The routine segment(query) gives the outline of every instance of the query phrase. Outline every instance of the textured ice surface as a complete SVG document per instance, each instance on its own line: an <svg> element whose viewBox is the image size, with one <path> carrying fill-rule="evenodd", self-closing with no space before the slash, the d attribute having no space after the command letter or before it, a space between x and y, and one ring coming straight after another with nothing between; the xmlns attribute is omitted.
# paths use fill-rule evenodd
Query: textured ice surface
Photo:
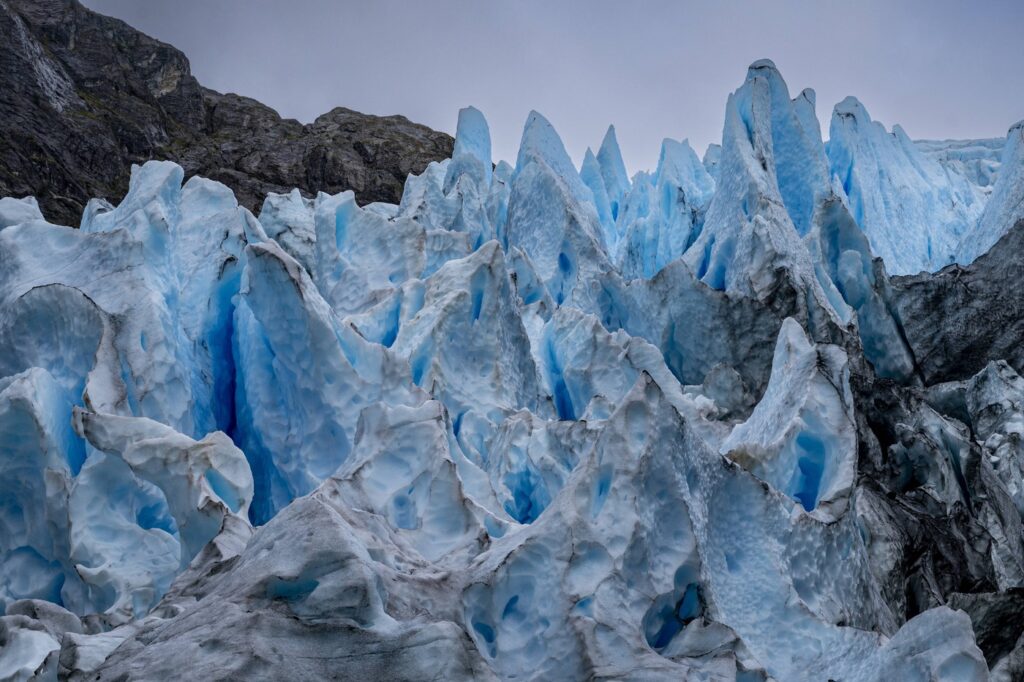
<svg viewBox="0 0 1024 682"><path fill-rule="evenodd" d="M998 174L992 188L991 195L982 213L978 227L963 236L958 250L958 262L968 264L989 250L1006 231L1007 227L1024 217L1024 121L1020 121L1009 130L1002 153Z"/></svg>
<svg viewBox="0 0 1024 682"><path fill-rule="evenodd" d="M34 197L26 197L22 199L16 199L12 197L0 198L0 229L27 222L44 220Z"/></svg>
<svg viewBox="0 0 1024 682"><path fill-rule="evenodd" d="M623 201L622 224L626 227L616 248L621 275L628 278L651 278L666 265L680 257L699 235L715 188L714 181L688 143L667 139L663 141L657 169L653 177L638 173L629 192Z"/></svg>
<svg viewBox="0 0 1024 682"><path fill-rule="evenodd" d="M894 274L911 274L923 270L933 271L959 259L958 246L962 238L974 231L985 205L985 191L949 165L943 165L921 151L897 124L890 132L880 123L871 119L864 105L854 98L849 97L836 105L832 117L827 148L832 175L841 186L854 217L867 235L874 253L883 258L889 271Z"/></svg>
<svg viewBox="0 0 1024 682"><path fill-rule="evenodd" d="M1006 142L1005 138L992 138L975 140L915 140L914 144L924 155L930 157L952 172L962 175L974 184L989 192L998 175L1002 153Z"/></svg>
<svg viewBox="0 0 1024 682"><path fill-rule="evenodd" d="M138 166L122 203L89 202L79 230L46 224L32 199L0 199L0 613L0 677L9 679L320 678L372 679L969 680L1011 679L1024 665L1024 634L1011 617L1024 580L1021 368L986 356L981 373L930 386L896 309L887 273L936 268L1000 238L1020 212L1022 147L1018 125L1003 142L918 142L873 123L855 100L838 105L826 147L808 89L793 98L774 64L762 59L727 103L723 140L699 158L686 141L665 140L655 172L626 173L613 127L577 170L549 121L531 112L515 164L492 164L488 125L476 108L460 111L453 157L409 178L400 204L358 205L352 193L269 195L257 220L223 186L161 161Z"/></svg>
<svg viewBox="0 0 1024 682"><path fill-rule="evenodd" d="M773 361L773 372L765 393L748 420L737 425L721 447L724 454L798 501L807 512L828 507L827 517L840 513L845 507L854 479L856 437L846 355L841 349L833 346L815 347L809 343L802 329L791 317L783 322Z"/></svg>

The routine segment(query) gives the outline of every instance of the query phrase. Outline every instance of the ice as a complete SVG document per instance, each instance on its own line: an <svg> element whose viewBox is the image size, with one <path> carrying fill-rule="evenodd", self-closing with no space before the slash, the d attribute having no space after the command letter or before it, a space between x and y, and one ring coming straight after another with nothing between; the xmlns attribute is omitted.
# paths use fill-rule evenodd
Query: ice
<svg viewBox="0 0 1024 682"><path fill-rule="evenodd" d="M798 234L803 235L809 231L813 212L820 198L820 194L827 186L828 169L815 112L815 92L807 88L791 101L788 89L778 70L770 60L760 60L751 65L747 75L748 81L759 78L766 80L770 101L771 153L774 163L779 192Z"/></svg>
<svg viewBox="0 0 1024 682"><path fill-rule="evenodd" d="M127 197L115 210L97 214L79 230L36 222L9 228L0 233L8 259L0 277L3 301L15 305L17 299L40 301L59 308L97 308L99 312L83 315L108 332L93 331L78 353L95 354L92 338L103 337L102 358L90 375L87 399L107 412L132 413L156 419L192 436L228 426L231 387L230 340L224 333L240 272L239 261L247 221L255 221L222 185L195 177L181 188L182 168L166 162L151 162L135 169ZM38 327L20 341L30 350L33 343L43 347L29 352L43 353L61 342ZM64 292L41 296L40 287L62 285Z"/></svg>
<svg viewBox="0 0 1024 682"><path fill-rule="evenodd" d="M225 528L229 515L242 521L252 497L252 477L242 452L220 431L198 442L150 419L89 413L75 409L75 427L90 446L90 455L71 488L65 512L69 518L70 560L84 585L77 593L64 586L63 600L78 613L102 613L106 622L116 625L147 614L165 594L174 578Z"/></svg>
<svg viewBox="0 0 1024 682"><path fill-rule="evenodd" d="M630 181L626 171L614 126L609 126L603 139L597 155L597 159L608 196L612 219L616 220L620 211L623 197L630 188Z"/></svg>
<svg viewBox="0 0 1024 682"><path fill-rule="evenodd" d="M823 181L824 158L813 132L805 128L800 110L810 105L806 92L791 102L784 82L772 63L764 59L750 66L745 84L728 98L721 158L717 167L716 189L708 207L701 232L681 257L700 280L713 289L734 293L768 303L788 281L805 293L805 300L786 314L807 316L806 326L816 339L829 327L842 323L846 315L830 280L821 277L801 236L810 230L810 220L828 189L814 180Z"/></svg>
<svg viewBox="0 0 1024 682"><path fill-rule="evenodd" d="M969 375L935 385L921 368L932 359L908 339L891 272L943 266L949 257L927 248L973 235L978 246L1012 228L1021 185L1019 125L1005 142L918 142L882 128L852 99L839 105L826 149L809 89L794 97L771 61L759 60L727 102L723 140L699 158L687 141L664 140L656 170L627 177L613 127L577 170L551 124L535 111L528 116L515 166L492 162L488 122L472 107L460 110L453 156L409 177L400 204L360 204L352 192L270 194L255 219L224 186L162 161L139 165L119 206L91 200L77 229L48 224L31 198L0 200L0 614L0 676L107 679L177 677L233 679L259 674L273 678L448 679L959 680L1013 677L1022 651L1013 615L1024 579L1021 367L978 343Z"/></svg>
<svg viewBox="0 0 1024 682"><path fill-rule="evenodd" d="M71 429L70 421L62 418L70 413L70 396L45 369L35 367L0 381L0 441L4 444L0 454L0 526L4 531L0 536L0 563L4 568L0 577L0 606L5 607L15 600L29 598L45 599L59 603L66 582L75 582L76 576L69 555L67 500L73 476L79 472L85 457L85 447Z"/></svg>
<svg viewBox="0 0 1024 682"><path fill-rule="evenodd" d="M91 454L72 486L67 508L70 519L70 558L84 585L80 595L66 595L65 600L78 613L101 613L114 625L145 616L158 602L182 566L182 554L176 524L159 489L138 479L124 460L102 454Z"/></svg>
<svg viewBox="0 0 1024 682"><path fill-rule="evenodd" d="M286 194L269 194L264 201L259 217L259 221L268 237L275 240L288 253L311 272L315 266L315 247L316 235L313 216L313 202L302 196L297 188Z"/></svg>
<svg viewBox="0 0 1024 682"><path fill-rule="evenodd" d="M609 251L615 246L618 240L615 224L615 218L613 214L607 189L604 183L599 163L589 147L586 151L580 171L580 177L593 194L593 202L603 229L604 244Z"/></svg>
<svg viewBox="0 0 1024 682"><path fill-rule="evenodd" d="M984 191L989 192L997 179L1003 150L1006 142L1006 138L992 138L975 140L915 140L914 144L924 155L933 159L953 173L963 176Z"/></svg>
<svg viewBox="0 0 1024 682"><path fill-rule="evenodd" d="M359 207L351 190L333 196L319 193L314 205L316 237L313 275L316 286L333 309L341 313L359 312L387 295L407 279L421 275L426 265L425 242L426 232L420 224L402 216L393 221Z"/></svg>
<svg viewBox="0 0 1024 682"><path fill-rule="evenodd" d="M976 228L963 234L957 253L957 261L965 265L971 263L979 256L985 253L1019 220L1024 219L1024 121L1020 121L1009 130L1004 146L997 176Z"/></svg>
<svg viewBox="0 0 1024 682"><path fill-rule="evenodd" d="M837 516L845 509L853 483L856 457L856 434L846 354L835 346L814 347L796 321L788 317L783 323L775 350L772 375L765 393L748 420L736 426L721 447L722 453L796 499L807 512L822 510L822 515L829 518Z"/></svg>
<svg viewBox="0 0 1024 682"><path fill-rule="evenodd" d="M486 189L491 185L492 169L490 134L488 125L481 112L473 107L466 107L459 112L455 144L451 162L447 170L444 185L445 194L449 193L460 175L470 175L481 189Z"/></svg>
<svg viewBox="0 0 1024 682"><path fill-rule="evenodd" d="M0 678L7 680L58 680L60 649L64 634L80 635L83 631L82 623L78 618L58 605L39 600L30 599L14 602L8 606L6 615L0 617Z"/></svg>
<svg viewBox="0 0 1024 682"><path fill-rule="evenodd" d="M508 274L504 254L497 242L491 241L464 259L450 261L416 288L408 288L405 300L414 301L398 315L393 352L408 360L413 383L440 399L456 419L471 411L497 422L504 411L523 409L539 411L540 398L535 367L529 352L529 340L518 313L514 289Z"/></svg>
<svg viewBox="0 0 1024 682"><path fill-rule="evenodd" d="M966 390L966 401L972 424L995 471L1004 484L1018 512L1024 517L1024 380L1007 364L1000 362L990 364L970 381Z"/></svg>
<svg viewBox="0 0 1024 682"><path fill-rule="evenodd" d="M554 173L571 195L574 200L584 207L594 211L591 194L581 179L552 124L538 112L531 111L525 124L515 167L515 176L519 175L531 165L541 163Z"/></svg>
<svg viewBox="0 0 1024 682"><path fill-rule="evenodd" d="M612 268L602 238L602 229L592 200L593 194L580 178L553 127L538 112L531 112L524 130L510 193L504 247L519 247L532 263L536 273L556 303L576 300L582 303L591 299L593 290L589 283Z"/></svg>
<svg viewBox="0 0 1024 682"><path fill-rule="evenodd" d="M706 150L702 162L710 176L717 179L717 167L721 157L721 145L713 143L711 143Z"/></svg>
<svg viewBox="0 0 1024 682"><path fill-rule="evenodd" d="M43 216L34 197L29 196L21 199L10 197L0 198L0 230L13 225L37 221L45 221Z"/></svg>
<svg viewBox="0 0 1024 682"><path fill-rule="evenodd" d="M957 260L959 239L975 228L985 206L984 194L980 188L922 153L898 124L890 132L880 123L872 120L863 104L851 96L836 105L832 116L827 150L831 172L843 189L853 216L869 239L873 253L883 258L888 272L896 274L912 274L922 270L933 271Z"/></svg>
<svg viewBox="0 0 1024 682"><path fill-rule="evenodd" d="M831 194L818 206L814 229L804 240L815 262L815 272L834 309L847 321L856 313L858 332L863 354L880 376L908 381L915 374L914 357L903 335L901 324L891 308L887 274L882 261L874 258L866 238L854 221L847 207L837 195Z"/></svg>
<svg viewBox="0 0 1024 682"><path fill-rule="evenodd" d="M700 234L707 209L715 190L715 183L687 141L679 142L667 138L663 142L656 174L649 179L645 174L638 174L629 193L625 196L621 222L625 232L617 249L620 272L627 278L652 277L666 265L680 257Z"/></svg>
<svg viewBox="0 0 1024 682"><path fill-rule="evenodd" d="M964 613L941 607L923 613L910 621L884 647L886 656L882 666L872 672L876 679L895 679L984 680L988 678L985 659L972 641L973 635L970 620Z"/></svg>
<svg viewBox="0 0 1024 682"><path fill-rule="evenodd" d="M415 551L432 562L457 553L477 554L488 536L485 527L496 528L501 524L485 508L468 499L462 485L456 461L449 454L449 427L442 404L429 401L416 408L375 406L362 412L355 449L358 454L349 460L330 484L354 507L378 514L386 519L393 532L408 542ZM462 459L463 468L472 466Z"/></svg>
<svg viewBox="0 0 1024 682"><path fill-rule="evenodd" d="M714 289L739 291L745 294L763 297L773 283L773 273L766 264L775 259L780 247L784 249L782 258L797 256L799 236L785 211L773 177L771 111L773 105L769 81L752 73L746 84L729 98L721 161L718 166L718 189L709 207L701 235L686 252L685 260L700 279Z"/></svg>
<svg viewBox="0 0 1024 682"><path fill-rule="evenodd" d="M40 679L56 679L57 658L60 648L60 641L41 628L37 629L22 626L21 619L15 616L0 617L0 641L4 645L0 652L0 679L18 682Z"/></svg>
<svg viewBox="0 0 1024 682"><path fill-rule="evenodd" d="M434 272L447 260L461 257L490 240L503 237L512 169L507 163L501 162L492 169L489 128L482 114L474 108L470 107L460 111L453 159L440 163L431 163L421 176L410 176L397 212L383 216L390 219L411 218L428 229L427 267L424 275ZM463 236L461 243L439 248L432 245L439 241L452 241L453 232Z"/></svg>
<svg viewBox="0 0 1024 682"><path fill-rule="evenodd" d="M214 432L197 442L157 422L144 418L126 417L88 413L76 408L74 418L77 432L95 449L123 460L137 477L158 487L162 492L182 543L182 557L186 562L198 554L222 529L226 517L233 514L245 519L253 494L252 475L243 453L221 432Z"/></svg>
<svg viewBox="0 0 1024 682"><path fill-rule="evenodd" d="M246 265L235 315L236 416L235 435L252 468L257 496L249 514L255 523L263 523L296 497L306 494L341 465L350 453L360 409L384 398L400 404L416 400L417 390L409 385L408 365L398 364L386 348L365 341L350 324L342 323L318 292L308 274L274 242L246 246Z"/></svg>

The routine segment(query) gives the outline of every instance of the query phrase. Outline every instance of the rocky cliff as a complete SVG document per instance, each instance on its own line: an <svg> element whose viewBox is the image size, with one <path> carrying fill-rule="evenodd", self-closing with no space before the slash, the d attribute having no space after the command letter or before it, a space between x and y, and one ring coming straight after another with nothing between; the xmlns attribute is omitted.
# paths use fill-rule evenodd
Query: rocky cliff
<svg viewBox="0 0 1024 682"><path fill-rule="evenodd" d="M48 220L77 227L86 201L96 195L116 203L127 191L130 165L154 158L173 160L182 165L188 176L199 174L228 184L243 205L256 211L267 192L282 192L297 187L308 193L354 190L361 203L377 201L399 202L406 175L421 172L429 162L451 156L453 138L398 116L376 117L337 107L309 124L282 118L272 109L252 99L203 88L191 74L188 59L176 48L151 38L120 21L90 11L75 0L0 0L0 167L0 196L36 195Z"/></svg>

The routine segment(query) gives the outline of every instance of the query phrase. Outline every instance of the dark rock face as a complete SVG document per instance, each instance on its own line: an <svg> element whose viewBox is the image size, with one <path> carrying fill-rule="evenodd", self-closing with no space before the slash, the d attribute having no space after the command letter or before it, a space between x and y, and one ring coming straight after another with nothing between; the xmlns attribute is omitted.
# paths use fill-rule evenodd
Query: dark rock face
<svg viewBox="0 0 1024 682"><path fill-rule="evenodd" d="M1024 589L1014 588L1000 593L953 594L949 606L963 610L971 616L972 622L979 645L989 660L997 660L1011 653L1024 631L1024 622L1019 615L1024 612Z"/></svg>
<svg viewBox="0 0 1024 682"><path fill-rule="evenodd" d="M932 410L915 389L856 373L850 378L857 406L859 451L858 516L870 539L875 567L886 567L882 581L887 602L899 619L909 619L929 608L947 603L954 593L994 592L1004 588L1010 574L1015 575L1021 552L1021 519L981 447L971 440L968 426ZM1006 570L998 545L1005 543L1014 566Z"/></svg>
<svg viewBox="0 0 1024 682"><path fill-rule="evenodd" d="M988 362L1003 359L1020 373L1024 370L1024 300L1018 288L1024 277L1024 220L1009 230L991 250L966 267L951 265L936 273L891 278L892 299L925 384L965 379L980 371Z"/></svg>
<svg viewBox="0 0 1024 682"><path fill-rule="evenodd" d="M337 107L308 125L280 117L274 110L252 99L203 88L191 74L188 59L178 50L147 36L120 21L91 12L75 0L0 0L0 196L37 196L44 215L55 223L78 225L85 202L97 195L117 203L127 190L130 165L154 158L174 160L183 166L187 176L198 174L223 182L233 190L241 204L257 212L267 192L284 192L296 186L308 193L354 190L360 202L399 202L406 175L421 172L429 162L451 156L453 138L398 116L376 117Z"/></svg>
<svg viewBox="0 0 1024 682"><path fill-rule="evenodd" d="M1024 361L1020 340L1024 334L1024 304L1015 285L1024 274L1024 222L1018 222L991 250L967 267L950 266L937 273L890 278L886 299L899 322L915 363L916 377L906 384L879 378L865 363L854 363L850 382L856 402L859 447L857 511L887 603L898 621L904 621L941 603L967 612L995 679L1018 679L1024 672L1024 650L1020 617L1023 531L1015 496L1020 484L1015 468L1020 440L1011 424L1019 415L1020 370Z"/></svg>

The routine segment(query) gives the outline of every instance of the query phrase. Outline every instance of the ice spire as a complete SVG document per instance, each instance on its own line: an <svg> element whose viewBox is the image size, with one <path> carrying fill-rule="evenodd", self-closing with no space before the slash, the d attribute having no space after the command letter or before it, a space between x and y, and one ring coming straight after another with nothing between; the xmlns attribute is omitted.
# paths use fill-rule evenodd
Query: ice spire
<svg viewBox="0 0 1024 682"><path fill-rule="evenodd" d="M770 60L760 60L749 66L747 82L758 77L764 78L768 85L770 102L772 149L779 192L797 231L802 236L809 231L814 207L828 189L828 169L819 127L814 111L815 96L813 90L805 90L795 99L791 100L787 86L778 70Z"/></svg>
<svg viewBox="0 0 1024 682"><path fill-rule="evenodd" d="M708 173L714 178L717 178L717 167L721 157L721 153L722 149L720 144L712 143L708 145L703 158L703 164Z"/></svg>
<svg viewBox="0 0 1024 682"><path fill-rule="evenodd" d="M565 182L575 199L582 203L590 203L591 195L584 184L564 147L562 140L550 122L538 112L531 111L525 124L515 169L516 175L520 174L526 166L535 160L542 160Z"/></svg>
<svg viewBox="0 0 1024 682"><path fill-rule="evenodd" d="M589 146L586 151L580 172L580 177L593 194L594 203L603 229L606 247L611 251L617 240L617 234L615 228L615 219L612 215L609 197L601 173L601 167Z"/></svg>
<svg viewBox="0 0 1024 682"><path fill-rule="evenodd" d="M632 189L626 199L622 218L619 222L624 231L618 254L623 275L629 278L643 277L650 278L670 262L680 257L691 243L696 239L715 188L715 183L687 141L680 142L667 138L663 141L657 170L652 180L640 174L635 177ZM646 182L650 188L641 187Z"/></svg>
<svg viewBox="0 0 1024 682"><path fill-rule="evenodd" d="M0 198L0 230L13 225L39 220L45 220L34 197L29 196L21 199L10 197Z"/></svg>
<svg viewBox="0 0 1024 682"><path fill-rule="evenodd" d="M572 298L579 282L590 280L611 268L602 234L603 228L595 207L593 193L582 180L553 126L536 111L530 113L524 128L509 199L505 248L519 247L533 264L536 273L545 284L552 298L559 304ZM579 295L589 295L600 287L587 284L580 288Z"/></svg>
<svg viewBox="0 0 1024 682"><path fill-rule="evenodd" d="M751 66L745 83L728 99L721 158L718 168L718 189L709 207L706 222L699 238L686 253L687 260L698 276L713 288L740 291L758 297L773 286L769 261L778 260L792 268L801 260L807 261L797 268L806 272L811 267L781 195L776 170L775 148L783 148L793 140L784 136L777 141L773 135L774 130L784 115L773 111L780 105L791 114L791 108L783 83L770 62L760 61Z"/></svg>
<svg viewBox="0 0 1024 682"><path fill-rule="evenodd" d="M613 220L617 218L623 198L630 187L630 181L622 157L615 131L614 125L610 125L604 137L598 152L597 158L608 195Z"/></svg>
<svg viewBox="0 0 1024 682"><path fill-rule="evenodd" d="M455 142L451 163L448 168L444 183L444 190L447 194L461 174L470 173L475 177L483 190L490 186L492 175L491 142L488 123L482 113L471 105L459 111Z"/></svg>

